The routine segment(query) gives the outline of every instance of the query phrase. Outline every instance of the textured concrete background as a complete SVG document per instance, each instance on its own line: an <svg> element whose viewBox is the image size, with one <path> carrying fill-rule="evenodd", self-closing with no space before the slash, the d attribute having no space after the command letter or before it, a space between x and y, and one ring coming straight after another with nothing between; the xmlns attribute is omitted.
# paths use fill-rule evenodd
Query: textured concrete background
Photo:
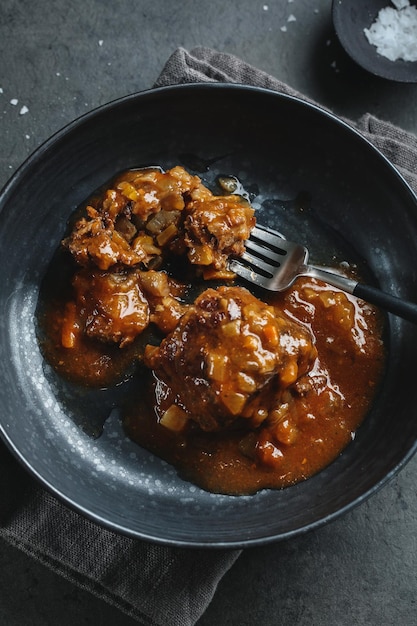
<svg viewBox="0 0 417 626"><path fill-rule="evenodd" d="M152 0L55 0L2 0L0 6L0 185L6 181L20 163L51 134L86 111L121 96L151 87L171 52L177 47L202 45L233 53L279 78L342 115L355 118L368 111L417 134L417 85L400 85L372 77L354 65L337 45L331 24L331 0L227 0ZM200 621L200 626L252 626L256 624L294 626L330 626L416 624L417 566L417 459L413 459L389 485L361 506L330 525L286 543L246 551L222 581L211 605ZM0 626L99 625L133 626L136 622L60 578L5 543L0 543Z"/></svg>

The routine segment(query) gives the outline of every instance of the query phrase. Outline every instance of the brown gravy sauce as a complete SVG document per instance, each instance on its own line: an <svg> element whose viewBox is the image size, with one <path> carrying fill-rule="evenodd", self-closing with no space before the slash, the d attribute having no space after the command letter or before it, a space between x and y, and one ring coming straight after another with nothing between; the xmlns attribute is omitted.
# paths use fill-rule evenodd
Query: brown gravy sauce
<svg viewBox="0 0 417 626"><path fill-rule="evenodd" d="M155 405L164 401L164 386L150 373L145 373L144 391L125 413L125 429L132 439L175 466L183 477L211 492L238 494L253 493L263 488L282 488L306 479L321 470L337 457L354 438L354 433L362 422L372 403L384 364L384 350L380 339L381 323L374 310L352 298L346 299L350 312L354 311L354 323L338 317L332 305L326 308L326 299L340 296L343 303L345 295L333 289L330 293L324 285L304 279L300 279L283 295L273 298L273 304L312 329L319 355L311 375L321 383L318 393L297 397L287 420L282 420L279 447L282 454L274 463L274 458L260 462L245 453L245 439L252 436L239 429L218 433L205 433L195 427L179 435L171 432L158 423ZM268 428L264 427L264 435L268 436ZM262 429L256 436L262 439ZM320 295L311 297L310 291Z"/></svg>
<svg viewBox="0 0 417 626"><path fill-rule="evenodd" d="M281 443L282 458L274 464L256 462L242 451L242 442L248 435L245 431L237 429L219 433L207 433L194 426L179 435L160 425L155 407L163 402L165 390L163 385L150 370L140 364L145 342L140 340L123 349L83 338L73 350L63 348L60 341L61 330L65 315L65 302L53 299L46 303L42 324L49 331L42 347L46 358L62 376L87 386L104 387L120 383L124 377L134 377L137 382L134 393L129 392L123 411L125 431L134 441L175 466L182 477L212 492L235 494L253 493L262 488L281 488L305 479L319 471L333 461L352 440L371 405L384 366L384 351L381 339L381 321L373 308L352 298L346 298L350 312L354 314L354 323L338 321L333 305L326 308L325 301L340 293L336 290L327 288L316 281L300 279L284 294L275 296L270 302L309 327L314 335L319 356L312 372L323 383L320 392L297 400L288 429L288 444ZM291 426L298 432L295 441L291 441ZM285 442L285 423L281 438Z"/></svg>
<svg viewBox="0 0 417 626"><path fill-rule="evenodd" d="M42 294L40 325L42 329L42 348L46 359L62 377L88 387L109 387L129 380L129 392L122 408L124 427L130 438L174 466L182 477L211 492L234 494L251 494L263 488L282 488L308 478L332 462L354 438L354 434L370 409L384 366L384 348L382 340L382 319L374 307L312 279L299 278L285 293L272 296L262 293L261 299L311 331L318 354L313 367L298 383L283 402L286 407L282 414L250 429L239 419L229 428L220 432L206 432L191 420L184 429L177 431L168 429L159 422L162 414L173 403L169 387L150 369L143 364L144 349L150 338L155 345L162 336L148 330L123 348L81 334L70 350L62 345L62 333L71 312L68 302L71 291L71 283L76 267L64 253L59 253L49 286ZM185 299L194 285L184 283L182 294ZM201 289L214 286L208 280ZM264 394L266 398L270 392L266 386Z"/></svg>

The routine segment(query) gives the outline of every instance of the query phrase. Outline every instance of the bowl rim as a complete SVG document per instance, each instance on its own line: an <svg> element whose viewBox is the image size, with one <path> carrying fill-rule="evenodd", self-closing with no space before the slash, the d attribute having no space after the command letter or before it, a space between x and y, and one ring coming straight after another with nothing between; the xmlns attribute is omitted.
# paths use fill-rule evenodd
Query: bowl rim
<svg viewBox="0 0 417 626"><path fill-rule="evenodd" d="M397 464L369 489L340 508L319 519L292 530L275 535L271 535L254 538L219 541L202 541L183 539L168 539L157 534L142 533L128 528L116 522L109 520L78 503L76 499L65 494L37 471L21 452L16 444L9 436L0 419L0 436L15 457L44 488L64 502L72 509L104 527L123 535L156 543L180 547L213 548L241 548L264 545L269 543L292 538L318 528L340 517L362 503L379 490L396 475L409 461L417 451L417 440ZM325 117L345 129L345 131L356 136L362 142L368 145L378 158L383 160L396 176L403 187L407 189L417 206L417 196L402 175L386 156L352 125L319 105L294 95L288 94L265 88L234 83L208 83L204 82L160 87L132 93L99 106L74 119L54 133L37 147L23 162L6 183L0 193L0 221L8 197L25 174L26 170L42 158L44 154L82 123L86 123L110 109L127 102L174 92L205 90L219 90L247 91L253 93L259 93L296 103Z"/></svg>

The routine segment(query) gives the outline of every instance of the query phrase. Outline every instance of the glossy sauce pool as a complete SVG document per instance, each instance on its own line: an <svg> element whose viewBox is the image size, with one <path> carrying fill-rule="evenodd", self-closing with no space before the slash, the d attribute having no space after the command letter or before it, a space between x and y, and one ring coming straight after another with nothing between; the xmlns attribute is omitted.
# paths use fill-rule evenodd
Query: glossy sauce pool
<svg viewBox="0 0 417 626"><path fill-rule="evenodd" d="M83 341L73 350L67 350L60 345L60 333L65 312L63 295L61 301L45 298L42 324L48 333L42 344L45 357L64 378L89 386L107 387L116 384L123 386L123 379L127 378L126 393L121 408L125 430L130 438L174 466L182 477L212 492L235 494L253 493L263 488L282 488L303 480L319 471L333 461L354 438L354 434L369 410L382 374L384 363L384 347L381 339L382 325L380 316L373 307L313 280L300 278L289 290L267 301L309 328L314 336L318 357L311 374L315 382L315 392L297 396L288 415L278 425L278 440L271 438L267 425L251 432L239 427L220 433L206 433L192 425L181 433L172 432L160 424L158 419L167 391L153 373L140 362L147 338L142 338L124 349L87 340ZM270 440L278 455L271 454ZM258 455L252 453L257 446Z"/></svg>
<svg viewBox="0 0 417 626"><path fill-rule="evenodd" d="M292 317L309 326L314 335L319 356L311 373L319 384L318 392L297 398L288 419L281 421L280 440L277 447L281 453L278 458L262 458L263 463L246 453L246 441L255 435L238 429L220 433L205 433L193 427L183 434L172 433L158 423L154 406L162 402L163 388L150 372L144 372L137 398L131 402L125 414L125 428L131 438L175 466L181 476L211 492L234 494L253 493L263 488L282 488L303 480L321 470L337 457L354 438L354 434L369 410L383 370L384 350L381 338L381 320L373 308L315 281L300 278L285 294L274 298L273 303ZM270 439L267 427L255 433L259 440Z"/></svg>
<svg viewBox="0 0 417 626"><path fill-rule="evenodd" d="M365 418L377 390L384 369L383 320L375 308L313 279L301 278L282 294L272 296L263 291L255 293L261 306L275 307L277 314L304 327L302 334L311 333L317 353L311 371L301 372L287 388L278 382L281 371L252 391L256 410L248 420L242 413L221 432L206 432L202 429L203 399L196 388L192 417L180 428L167 428L161 422L172 406L179 407L181 399L149 366L145 351L147 344L158 345L170 331L153 322L130 341L122 348L111 339L103 342L97 334L92 337L82 330L74 310L74 284L86 288L79 293L87 305L92 292L92 303L86 314L86 325L91 317L108 333L103 315L94 312L98 301L112 310L121 304L119 283L97 270L77 275L77 263L61 248L51 263L40 294L38 310L40 344L46 360L63 380L84 389L98 388L110 393L117 388L117 402L126 432L131 439L173 465L181 476L209 491L236 495L253 493L264 488L283 488L307 478L331 463L354 438L356 430ZM187 308L201 292L220 283L195 279L198 274L173 266L167 268L177 280L171 299L178 304L164 308L160 321L169 324L175 317L175 306ZM247 338L241 335L235 341L218 337L226 363L228 354L235 354L236 379L248 377L244 364L245 354L244 343ZM113 334L132 312L129 307L113 319ZM132 282L144 280L131 267L122 270ZM123 294L130 304L130 284L125 283ZM181 364L175 386L181 388L183 370ZM205 372L205 382L216 399L216 392ZM297 333L285 333L286 341L296 341ZM253 338L264 346L261 329ZM110 206L119 211L120 195ZM209 346L197 344L196 356ZM255 415L268 416L256 422ZM181 325L182 311L175 323ZM204 410L213 410L210 402ZM245 214L247 205L239 209Z"/></svg>

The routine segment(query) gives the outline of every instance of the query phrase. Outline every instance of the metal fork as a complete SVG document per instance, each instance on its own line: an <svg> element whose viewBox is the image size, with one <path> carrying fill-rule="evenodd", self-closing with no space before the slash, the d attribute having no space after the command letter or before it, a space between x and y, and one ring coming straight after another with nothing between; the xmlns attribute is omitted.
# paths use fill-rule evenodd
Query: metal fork
<svg viewBox="0 0 417 626"><path fill-rule="evenodd" d="M250 238L246 243L246 249L243 255L230 261L229 268L246 281L270 291L282 291L291 286L297 277L304 276L313 277L397 315L412 322L417 323L417 304L402 299L388 294L374 287L363 284L342 275L330 269L308 264L309 252L304 246L287 240L279 233L261 225L257 225L252 231Z"/></svg>

